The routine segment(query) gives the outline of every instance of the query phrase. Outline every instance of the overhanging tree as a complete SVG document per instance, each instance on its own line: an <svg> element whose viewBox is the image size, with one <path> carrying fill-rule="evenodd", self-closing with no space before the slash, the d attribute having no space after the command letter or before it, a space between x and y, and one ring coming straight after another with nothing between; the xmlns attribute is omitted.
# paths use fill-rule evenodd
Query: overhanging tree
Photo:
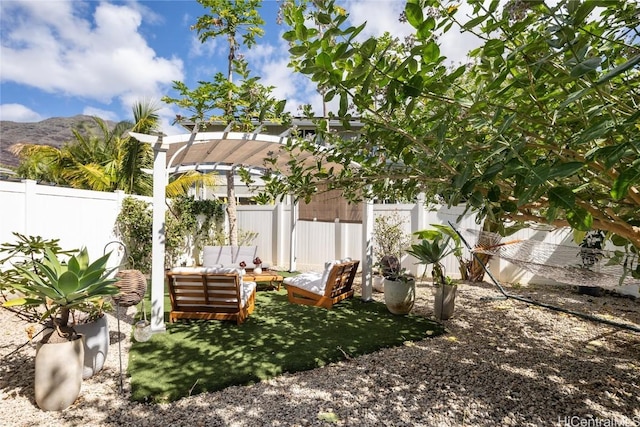
<svg viewBox="0 0 640 427"><path fill-rule="evenodd" d="M463 28L481 38L485 44L471 53L471 63L447 67L436 36L450 30L457 21L458 6L434 0L408 0L403 17L415 30L413 36L401 41L388 36L362 40L358 37L365 25L347 26L347 12L332 1L316 0L312 2L287 1L283 6L284 21L292 28L283 35L290 42L291 67L308 76L324 90L325 100L340 99L338 117L347 121L354 112L367 124L359 142L332 140L333 149L319 154L344 166L341 171L299 167L290 178L272 178L266 190L276 194L292 193L308 198L320 183L343 189L349 198L392 195L413 198L419 192L444 197L449 204L463 203L496 222L505 220L546 222L583 232L590 229L608 230L619 244L630 243L640 248L640 91L639 7L637 2L605 2L564 0L553 6L541 1L488 2L469 0L474 14ZM319 134L326 140L332 135L321 128ZM304 141L299 141L296 148L312 148ZM354 161L361 165L357 168L349 166Z"/></svg>

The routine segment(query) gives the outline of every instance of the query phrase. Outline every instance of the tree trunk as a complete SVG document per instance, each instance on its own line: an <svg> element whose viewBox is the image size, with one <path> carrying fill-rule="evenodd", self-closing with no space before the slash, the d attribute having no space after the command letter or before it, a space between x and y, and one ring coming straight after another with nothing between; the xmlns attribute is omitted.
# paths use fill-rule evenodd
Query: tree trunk
<svg viewBox="0 0 640 427"><path fill-rule="evenodd" d="M485 271L483 267L478 260L479 258L485 266L487 265L491 257L490 255L482 253L476 253L477 259L474 257L471 262L469 268L469 281L476 283L484 280Z"/></svg>
<svg viewBox="0 0 640 427"><path fill-rule="evenodd" d="M232 169L227 172L227 197L228 201L227 206L227 211L229 230L229 244L232 246L238 246L237 216L236 201L234 181L234 173Z"/></svg>

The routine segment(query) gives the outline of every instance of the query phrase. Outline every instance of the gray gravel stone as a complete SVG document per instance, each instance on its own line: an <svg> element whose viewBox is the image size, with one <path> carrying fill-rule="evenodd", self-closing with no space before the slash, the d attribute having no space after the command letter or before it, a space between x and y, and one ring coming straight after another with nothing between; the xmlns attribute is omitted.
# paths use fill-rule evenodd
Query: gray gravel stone
<svg viewBox="0 0 640 427"><path fill-rule="evenodd" d="M195 395L170 404L149 405L128 402L129 380L124 377L124 394L119 394L119 375L117 322L113 316L109 320L112 342L105 366L98 375L84 381L80 397L69 409L59 412L43 412L35 405L33 394L33 360L36 348L32 343L10 356L6 356L26 340L25 325L7 310L0 310L0 386L0 425L5 426L299 426L564 426L573 417L574 422L591 419L623 426L640 425L640 335L513 300L481 301L481 297L496 296L495 288L487 284L460 284L454 317L445 323L447 334L334 364L311 371L285 375L250 386L229 388L219 392ZM567 287L543 286L520 286L512 292L575 310L602 315L612 320L640 325L638 301L612 296L593 298L576 294ZM433 300L432 287L421 283L414 312L431 318ZM126 373L133 307L121 316L123 368ZM382 301L384 296L376 293L373 298Z"/></svg>

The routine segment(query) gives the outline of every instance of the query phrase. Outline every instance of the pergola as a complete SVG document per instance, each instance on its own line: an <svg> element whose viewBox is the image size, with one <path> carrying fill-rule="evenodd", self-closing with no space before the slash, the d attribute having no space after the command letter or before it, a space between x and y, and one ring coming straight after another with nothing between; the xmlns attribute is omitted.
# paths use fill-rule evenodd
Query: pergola
<svg viewBox="0 0 640 427"><path fill-rule="evenodd" d="M154 152L153 177L153 231L151 285L151 328L153 332L162 332L166 330L164 322L165 248L164 244L166 203L165 189L168 182L169 174L183 172L188 170L209 171L226 171L243 167L256 176L263 175L267 169L264 159L275 158L278 169L286 171L288 162L293 158L283 147L288 141L288 132L278 135L260 133L261 127L252 132L231 132L228 126L226 130L213 132L193 132L184 134L167 136L129 133L140 141L152 145ZM363 285L362 300L370 300L372 293L372 259L373 203L370 201L363 203L362 281ZM289 270L295 271L297 204L294 200L292 204ZM316 164L317 158L310 152L298 151L295 158L299 162Z"/></svg>

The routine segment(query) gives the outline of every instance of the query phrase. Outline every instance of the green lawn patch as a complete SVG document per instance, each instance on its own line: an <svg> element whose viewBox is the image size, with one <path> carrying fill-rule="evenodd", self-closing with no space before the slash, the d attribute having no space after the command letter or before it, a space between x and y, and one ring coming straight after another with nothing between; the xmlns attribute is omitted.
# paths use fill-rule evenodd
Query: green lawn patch
<svg viewBox="0 0 640 427"><path fill-rule="evenodd" d="M235 322L211 321L192 321L167 324L167 333L154 335L147 343L134 342L129 355L129 373L131 377L132 399L138 401L164 402L173 401L189 395L219 390L232 385L245 385L277 376L285 372L293 372L313 369L345 358L345 353L352 357L442 333L442 326L431 320L417 316L393 316L383 304L375 302L364 303L357 297L339 303L331 310L294 304L287 302L286 290L278 291L262 291L257 294L256 309L244 324L236 326ZM167 301L167 311L171 307Z"/></svg>

